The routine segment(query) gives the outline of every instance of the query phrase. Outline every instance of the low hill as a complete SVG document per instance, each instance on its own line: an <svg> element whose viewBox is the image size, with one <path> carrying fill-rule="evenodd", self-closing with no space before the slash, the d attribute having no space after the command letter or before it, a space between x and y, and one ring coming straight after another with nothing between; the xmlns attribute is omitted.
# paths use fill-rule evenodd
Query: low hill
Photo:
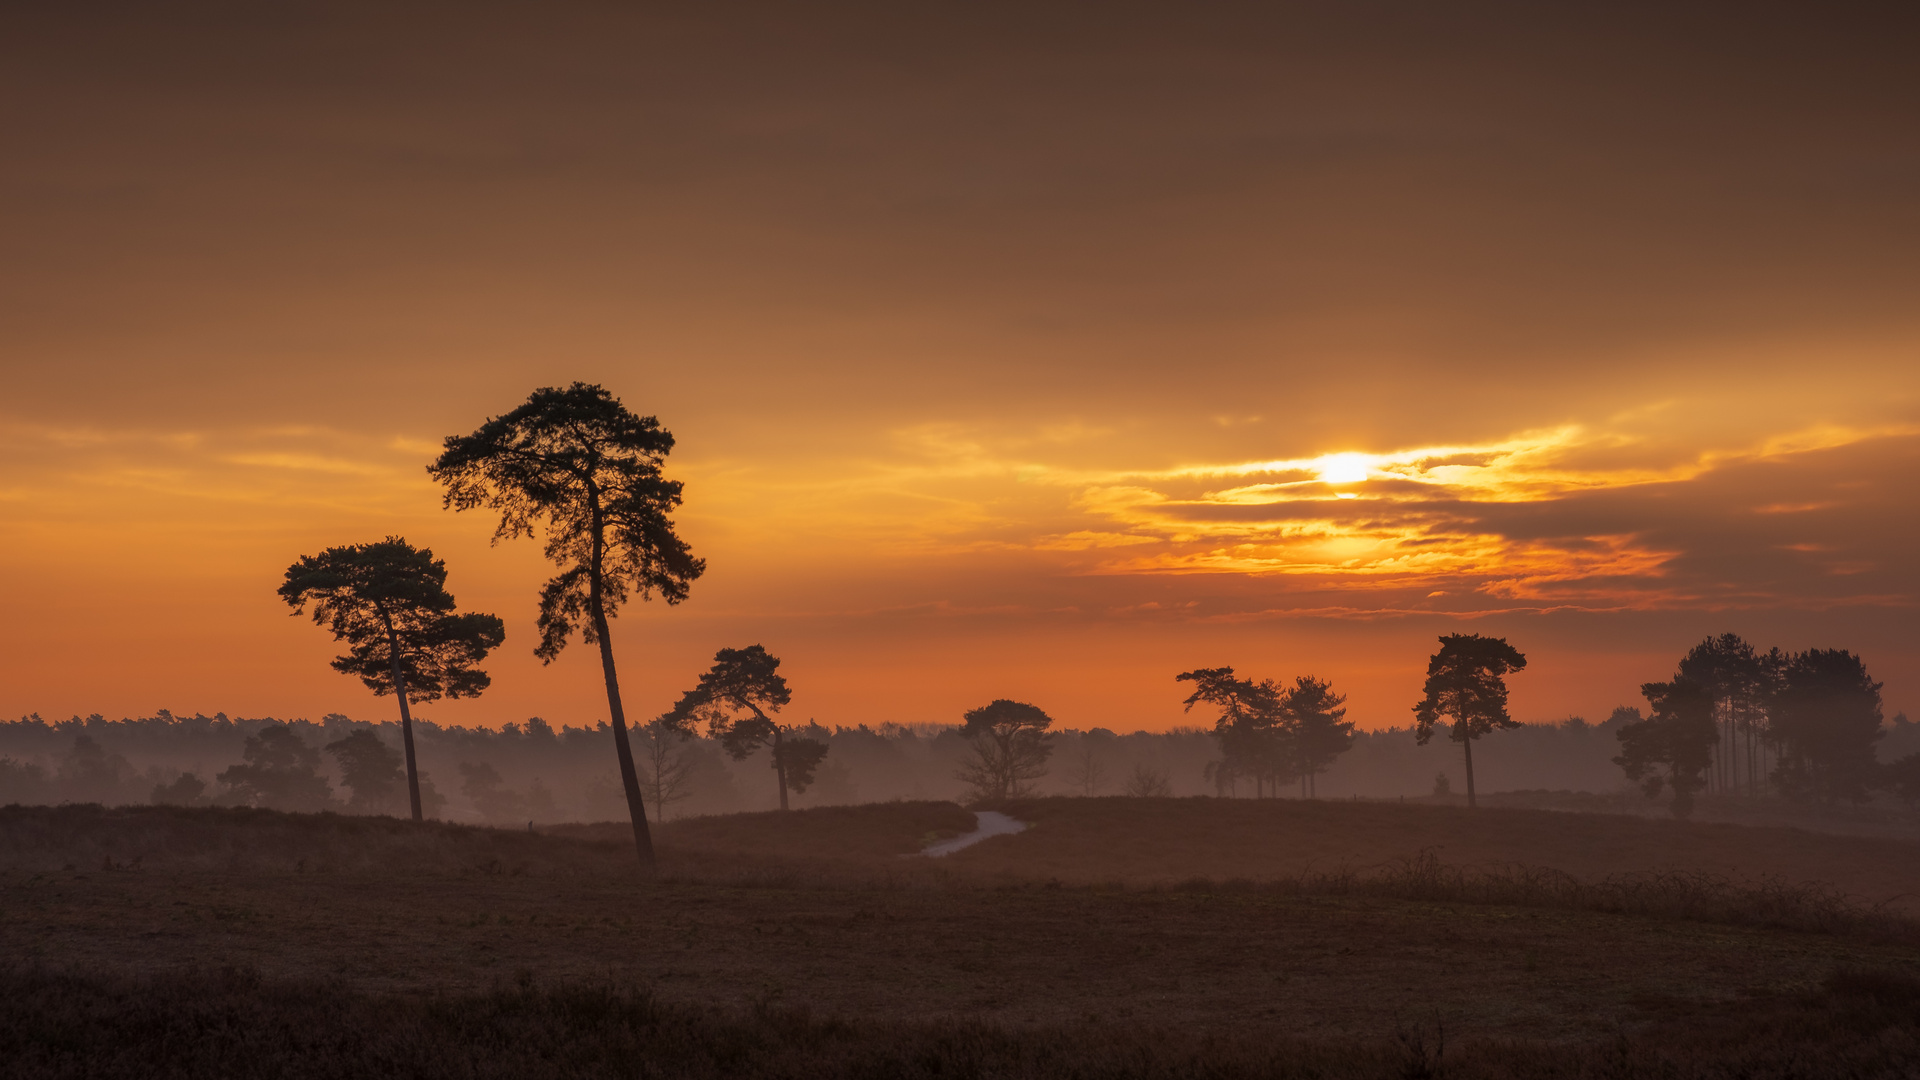
<svg viewBox="0 0 1920 1080"><path fill-rule="evenodd" d="M1021 834L994 838L938 860L901 859L973 826L973 813L952 803L901 802L689 818L653 828L665 873L701 879L781 866L949 878L1154 886L1193 881L1261 881L1379 871L1416 860L1475 871L1517 866L1552 869L1586 881L1650 874L1686 874L1743 882L1817 882L1859 901L1910 914L1920 911L1920 842L1826 835L1789 828L1690 823L1539 810L1294 800L1138 799L1114 797L1025 799L994 806L1031 826ZM0 869L31 871L116 868L383 873L625 874L633 867L627 823L557 826L541 833L396 819L241 810L82 806L0 809Z"/></svg>
<svg viewBox="0 0 1920 1080"><path fill-rule="evenodd" d="M524 832L431 821L419 824L389 817L291 813L259 809L73 804L57 806L0 806L0 870L34 873L54 871L321 872L410 875L480 871L506 873L577 871L631 857L631 848L592 838L557 838Z"/></svg>
<svg viewBox="0 0 1920 1080"><path fill-rule="evenodd" d="M1920 913L1920 843L1895 839L1835 836L1782 827L1758 827L1523 809L1453 807L1371 802L1106 797L1025 799L992 806L1030 825L1020 834L992 839L944 858L951 871L1073 883L1167 884L1197 879L1254 881L1384 868L1427 856L1447 866L1482 869L1519 865L1557 870L1588 881L1633 874L1696 874L1743 882L1819 882L1863 902ZM919 834L922 845L967 819L951 804L872 804L802 811L728 815L670 823L660 831L662 847L691 854L868 859L901 851L897 837Z"/></svg>

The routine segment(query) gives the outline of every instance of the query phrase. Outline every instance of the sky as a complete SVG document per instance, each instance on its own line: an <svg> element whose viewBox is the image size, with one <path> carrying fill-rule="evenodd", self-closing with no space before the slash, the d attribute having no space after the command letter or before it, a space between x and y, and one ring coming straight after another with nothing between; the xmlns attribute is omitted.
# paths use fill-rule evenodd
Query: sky
<svg viewBox="0 0 1920 1080"><path fill-rule="evenodd" d="M1510 683L1519 718L1604 717L1706 635L1735 631L1762 647L1854 649L1886 685L1887 712L1920 710L1920 301L1920 82L1892 5L967 4L451 5L8 5L0 17L0 714L389 716L394 705L326 667L336 644L274 596L287 564L327 546L401 535L446 559L459 603L507 621L485 696L419 710L442 724L597 723L608 715L594 656L577 644L549 667L532 656L536 591L549 573L535 542L490 545L491 519L445 510L425 468L441 444L548 385L597 382L674 432L681 532L710 567L685 604L630 606L613 627L630 716L666 709L721 647L761 643L785 661L795 721L945 723L997 696L1035 702L1066 726L1161 729L1187 722L1177 672L1222 664L1261 678L1329 677L1365 728L1407 724L1438 634L1503 635L1531 661Z"/></svg>

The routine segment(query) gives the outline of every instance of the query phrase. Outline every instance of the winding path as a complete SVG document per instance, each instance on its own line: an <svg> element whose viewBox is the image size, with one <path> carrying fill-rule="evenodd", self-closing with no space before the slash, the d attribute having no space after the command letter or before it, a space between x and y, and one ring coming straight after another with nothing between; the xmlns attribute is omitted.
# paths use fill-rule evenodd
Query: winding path
<svg viewBox="0 0 1920 1080"><path fill-rule="evenodd" d="M1027 824L1002 813L993 811L975 811L976 825L975 831L932 844L918 854L928 857L941 857L995 836L1016 834L1027 829Z"/></svg>

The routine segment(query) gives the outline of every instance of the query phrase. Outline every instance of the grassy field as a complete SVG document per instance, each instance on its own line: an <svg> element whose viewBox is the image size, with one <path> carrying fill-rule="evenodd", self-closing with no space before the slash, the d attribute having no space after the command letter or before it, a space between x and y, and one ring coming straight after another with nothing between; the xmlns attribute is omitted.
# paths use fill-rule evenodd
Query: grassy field
<svg viewBox="0 0 1920 1080"><path fill-rule="evenodd" d="M1753 827L1522 809L1482 810L1387 803L1193 799L1157 800L1057 798L1025 801L998 807L1034 827L1011 843L986 845L962 856L977 869L1073 882L1165 883L1193 879L1265 879L1383 868L1427 853L1450 866L1487 869L1524 865L1558 870L1589 881L1630 874L1688 874L1751 882L1823 883L1858 900L1920 915L1920 842L1825 834L1784 827Z"/></svg>
<svg viewBox="0 0 1920 1080"><path fill-rule="evenodd" d="M971 814L949 804L895 804L689 820L661 828L662 875L638 875L625 826L577 826L554 835L270 812L70 807L0 809L0 930L10 1022L0 1034L0 1060L38 1063L16 1075L113 1075L118 1052L129 1070L162 1038L179 1072L274 1075L333 1054L314 1075L1006 1075L1421 1075L1444 1037L1446 1075L1909 1075L1920 1063L1920 927L1881 902L1913 874L1916 848L1903 842L1545 812L1272 801L1057 799L1003 806L1034 827L937 861L902 856L970 826Z"/></svg>

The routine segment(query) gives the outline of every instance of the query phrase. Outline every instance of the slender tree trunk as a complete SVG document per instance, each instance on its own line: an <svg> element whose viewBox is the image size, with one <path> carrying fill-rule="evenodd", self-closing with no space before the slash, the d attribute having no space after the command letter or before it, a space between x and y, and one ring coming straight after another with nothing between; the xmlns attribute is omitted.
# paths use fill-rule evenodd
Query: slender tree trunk
<svg viewBox="0 0 1920 1080"><path fill-rule="evenodd" d="M383 610L382 615L389 640L391 676L400 711L404 755L412 821L423 822L423 811L418 776L407 689L400 661L400 648L397 635L390 614Z"/></svg>
<svg viewBox="0 0 1920 1080"><path fill-rule="evenodd" d="M1727 767L1729 783L1729 793L1737 796L1741 790L1739 771L1739 742L1735 717L1729 700L1727 719Z"/></svg>
<svg viewBox="0 0 1920 1080"><path fill-rule="evenodd" d="M1712 749L1712 765L1709 771L1709 779L1708 790L1709 794L1724 794L1725 790L1724 768L1725 762L1725 741L1723 736L1724 720L1716 698L1713 717L1716 733L1715 744Z"/></svg>
<svg viewBox="0 0 1920 1080"><path fill-rule="evenodd" d="M788 790L783 758L781 751L783 745L781 733L777 724L774 727L774 737L772 750L774 769L778 781L780 810L785 811L789 809Z"/></svg>
<svg viewBox="0 0 1920 1080"><path fill-rule="evenodd" d="M1465 768L1470 808L1477 808L1477 803L1474 772L1471 750L1471 738L1462 741L1465 753Z"/></svg>
<svg viewBox="0 0 1920 1080"><path fill-rule="evenodd" d="M657 729L650 732L648 744L648 755L652 772L652 783L657 823L664 824L664 773L665 763L663 749L664 743Z"/></svg>
<svg viewBox="0 0 1920 1080"><path fill-rule="evenodd" d="M628 803L638 857L644 870L651 871L655 868L655 858L621 698L602 593L602 573L604 544L603 525L596 491L592 493L592 545L589 588L589 606L597 637L622 783Z"/></svg>

